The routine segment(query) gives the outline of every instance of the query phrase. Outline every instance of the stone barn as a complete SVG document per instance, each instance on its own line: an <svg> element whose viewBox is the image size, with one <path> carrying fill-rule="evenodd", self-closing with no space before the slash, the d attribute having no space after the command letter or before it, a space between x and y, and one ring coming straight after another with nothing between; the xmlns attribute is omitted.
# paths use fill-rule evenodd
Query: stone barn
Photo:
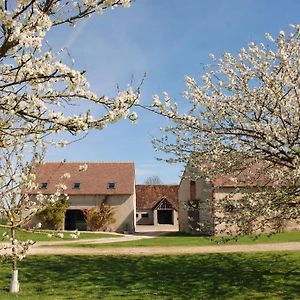
<svg viewBox="0 0 300 300"><path fill-rule="evenodd" d="M136 225L163 225L165 224L177 226L178 224L178 185L136 185Z"/></svg>

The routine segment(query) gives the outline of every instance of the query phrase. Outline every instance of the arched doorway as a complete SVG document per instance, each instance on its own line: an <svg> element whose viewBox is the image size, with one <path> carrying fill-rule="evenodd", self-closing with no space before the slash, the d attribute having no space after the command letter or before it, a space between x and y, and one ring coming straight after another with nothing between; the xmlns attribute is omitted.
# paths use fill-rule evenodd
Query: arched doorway
<svg viewBox="0 0 300 300"><path fill-rule="evenodd" d="M65 230L75 230L77 229L82 231L83 230L87 230L87 227L83 212L82 210L76 209L70 209L72 210L67 210L65 216Z"/></svg>
<svg viewBox="0 0 300 300"><path fill-rule="evenodd" d="M157 223L160 224L174 224L174 209L171 203L165 198L163 198L156 207L155 209L157 212Z"/></svg>

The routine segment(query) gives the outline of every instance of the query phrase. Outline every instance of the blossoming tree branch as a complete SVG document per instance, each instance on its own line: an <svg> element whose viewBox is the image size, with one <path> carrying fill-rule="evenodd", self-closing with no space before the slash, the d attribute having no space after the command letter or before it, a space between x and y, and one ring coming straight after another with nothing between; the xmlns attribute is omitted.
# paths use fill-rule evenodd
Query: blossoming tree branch
<svg viewBox="0 0 300 300"><path fill-rule="evenodd" d="M245 193L240 201L235 201L235 195L240 192L238 181L236 184L236 189L218 204L216 200L213 204L215 210L227 203L233 206L229 213L224 212L216 216L216 222L235 225L234 230L241 234L262 230L268 225L270 230L279 230L277 221L299 220L300 170L300 25L295 25L289 33L281 31L276 38L266 33L267 45L260 43L250 43L247 48L243 48L235 55L226 52L219 60L211 54L212 61L199 84L194 78L187 76L185 80L187 89L183 94L185 101L180 108L178 104L172 101L167 92L161 99L157 94L153 98L153 105L149 109L167 117L171 120L171 125L163 129L164 135L153 140L155 149L167 153L167 162L180 162L189 166L189 176L194 180L200 177L207 177L208 181L218 175L227 176L233 183L246 169L248 178L243 175L245 180L250 180L260 189L254 193Z"/></svg>
<svg viewBox="0 0 300 300"><path fill-rule="evenodd" d="M105 128L109 122L113 122L125 117L135 119L136 115L129 112L130 107L137 101L139 93L131 88L119 92L114 99L104 96L99 96L91 91L83 72L74 69L61 61L58 53L54 53L45 42L45 35L54 28L66 24L74 25L83 18L89 16L95 12L101 13L106 9L121 5L126 7L130 5L130 0L74 1L60 1L56 0L34 1L23 1L2 1L0 8L1 31L0 36L0 96L0 111L1 115L0 128L0 146L5 147L8 136L28 135L32 133L46 134L44 133L67 131L73 134L93 128ZM103 115L92 115L90 111L82 112L75 116L67 113L71 105L79 104L83 101L100 106L105 108ZM11 115L17 115L20 121L16 123L11 121Z"/></svg>

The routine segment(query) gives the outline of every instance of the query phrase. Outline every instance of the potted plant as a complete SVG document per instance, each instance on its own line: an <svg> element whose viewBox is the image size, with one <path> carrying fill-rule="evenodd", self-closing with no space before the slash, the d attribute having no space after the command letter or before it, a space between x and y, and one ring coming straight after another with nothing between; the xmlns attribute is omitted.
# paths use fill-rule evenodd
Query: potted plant
<svg viewBox="0 0 300 300"><path fill-rule="evenodd" d="M129 234L129 224L127 221L125 224L124 222L123 229L123 233L125 234Z"/></svg>

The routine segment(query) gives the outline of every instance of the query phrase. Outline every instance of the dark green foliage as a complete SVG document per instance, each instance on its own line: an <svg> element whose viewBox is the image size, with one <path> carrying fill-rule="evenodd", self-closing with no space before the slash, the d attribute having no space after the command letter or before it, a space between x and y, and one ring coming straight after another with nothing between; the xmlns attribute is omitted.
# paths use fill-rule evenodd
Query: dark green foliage
<svg viewBox="0 0 300 300"><path fill-rule="evenodd" d="M68 200L65 197L61 199L52 204L49 205L37 215L39 219L41 219L44 228L56 230L62 229L66 211L70 204Z"/></svg>
<svg viewBox="0 0 300 300"><path fill-rule="evenodd" d="M0 216L0 225L7 225L8 221L8 219L6 217L2 216Z"/></svg>

